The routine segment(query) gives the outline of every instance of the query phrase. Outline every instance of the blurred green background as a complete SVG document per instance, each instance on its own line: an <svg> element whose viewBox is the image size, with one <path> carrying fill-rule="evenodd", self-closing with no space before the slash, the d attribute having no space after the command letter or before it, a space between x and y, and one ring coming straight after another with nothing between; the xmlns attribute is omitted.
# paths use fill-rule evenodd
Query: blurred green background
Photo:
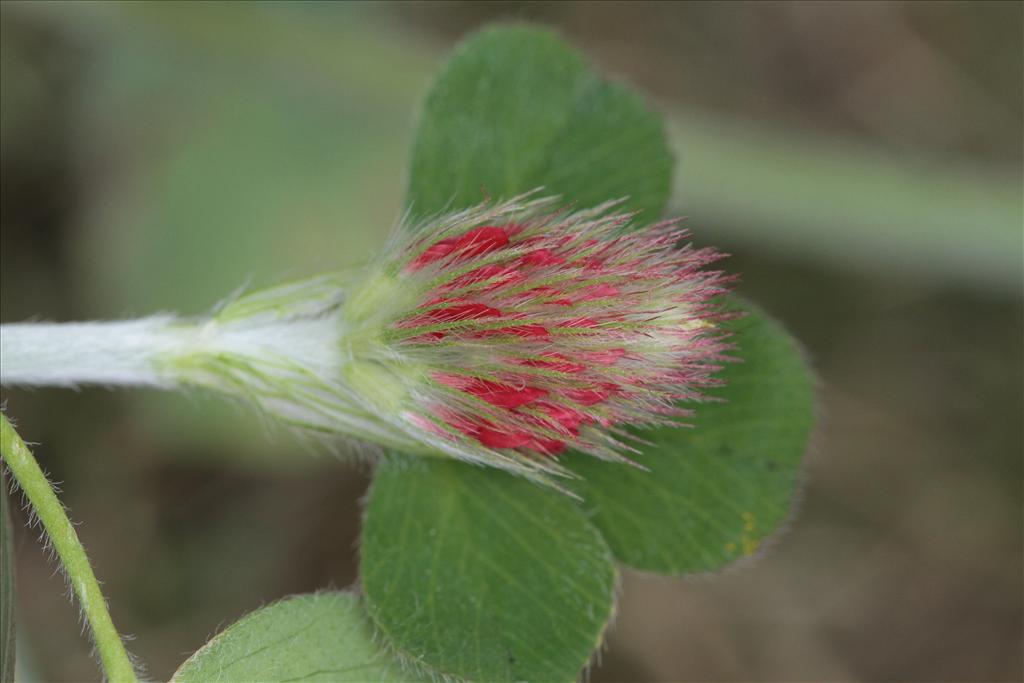
<svg viewBox="0 0 1024 683"><path fill-rule="evenodd" d="M672 212L686 216L698 242L727 249L742 292L776 314L804 344L821 381L820 424L798 513L774 551L757 563L708 580L668 580L626 572L617 622L591 681L1022 680L1022 667L1022 259L1022 3L658 3L468 2L329 4L5 2L0 7L1 320L113 318L170 310L197 315L243 283L260 285L356 263L379 245L399 214L418 100L447 51L465 32L494 19L526 19L556 27L604 71L641 89L667 120L678 162ZM122 629L154 679L164 679L217 629L281 595L352 584L366 472L263 425L249 412L208 396L89 390L5 390L6 409L62 489ZM21 652L26 680L79 681L99 678L73 606L32 530L16 532Z"/></svg>

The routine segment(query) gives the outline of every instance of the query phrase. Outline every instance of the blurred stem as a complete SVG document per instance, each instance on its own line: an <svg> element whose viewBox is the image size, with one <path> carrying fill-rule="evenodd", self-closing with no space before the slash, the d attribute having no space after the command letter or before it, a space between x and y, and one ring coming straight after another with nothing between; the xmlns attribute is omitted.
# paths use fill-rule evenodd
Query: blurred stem
<svg viewBox="0 0 1024 683"><path fill-rule="evenodd" d="M674 208L690 216L708 237L713 231L719 246L752 245L788 257L797 256L819 264L834 264L869 272L879 270L939 279L943 282L1018 293L1021 287L1022 209L1020 170L995 166L974 168L957 163L895 157L889 152L834 139L761 127L749 122L687 111L668 117L668 130L681 164L676 176Z"/></svg>
<svg viewBox="0 0 1024 683"><path fill-rule="evenodd" d="M110 681L137 681L136 675L120 636L115 629L104 598L87 557L73 526L49 482L29 450L6 417L0 412L0 454L23 491L57 553L67 577L81 605L92 633L94 642L100 657L106 679Z"/></svg>

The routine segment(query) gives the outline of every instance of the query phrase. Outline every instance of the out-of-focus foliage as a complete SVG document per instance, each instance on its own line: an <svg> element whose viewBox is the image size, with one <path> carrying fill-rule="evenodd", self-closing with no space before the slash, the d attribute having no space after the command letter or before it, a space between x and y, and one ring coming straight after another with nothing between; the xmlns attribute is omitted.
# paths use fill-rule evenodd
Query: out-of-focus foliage
<svg viewBox="0 0 1024 683"><path fill-rule="evenodd" d="M755 125L718 121L705 114L677 114L669 128L682 162L672 208L725 225L728 240L754 245L771 252L792 254L808 261L870 272L901 272L932 280L1003 292L1020 292L1022 239L1021 174L1006 168L934 163L923 159L897 158L850 143L822 139L819 133L799 134L765 130Z"/></svg>

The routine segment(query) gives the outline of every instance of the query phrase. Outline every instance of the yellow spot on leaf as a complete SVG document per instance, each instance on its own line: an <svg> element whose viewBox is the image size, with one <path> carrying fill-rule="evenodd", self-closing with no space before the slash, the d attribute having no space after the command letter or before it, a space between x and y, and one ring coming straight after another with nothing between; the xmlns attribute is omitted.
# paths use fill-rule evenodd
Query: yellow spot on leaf
<svg viewBox="0 0 1024 683"><path fill-rule="evenodd" d="M746 557L754 554L759 546L760 540L752 536L756 530L756 523L755 516L750 511L745 511L740 514L743 521L742 532L740 543L743 553Z"/></svg>

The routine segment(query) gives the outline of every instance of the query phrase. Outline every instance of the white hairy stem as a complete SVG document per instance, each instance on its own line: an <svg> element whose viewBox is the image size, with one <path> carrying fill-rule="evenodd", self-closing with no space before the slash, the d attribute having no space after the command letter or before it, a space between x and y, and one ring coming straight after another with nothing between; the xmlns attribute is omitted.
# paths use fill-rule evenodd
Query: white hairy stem
<svg viewBox="0 0 1024 683"><path fill-rule="evenodd" d="M29 323L7 324L0 326L0 383L5 385L40 386L74 386L84 384L170 386L176 383L160 371L155 361L185 344L182 330L170 317L152 317L134 321L66 323Z"/></svg>
<svg viewBox="0 0 1024 683"><path fill-rule="evenodd" d="M24 323L0 325L0 384L7 386L74 386L90 384L171 388L182 384L184 379L174 365L174 360L198 354L229 354L251 358L288 358L300 365L337 373L340 361L337 321L330 316L317 319L224 324L215 321L187 322L168 315L128 321L68 323Z"/></svg>
<svg viewBox="0 0 1024 683"><path fill-rule="evenodd" d="M323 309L306 316L275 315L264 310L252 315L189 321L165 315L129 321L66 323L25 323L0 325L0 386L71 387L92 384L111 386L147 386L168 389L190 386L209 388L248 401L294 425L322 432L344 435L407 451L423 450L421 444L393 426L399 416L384 415L368 406L343 379L345 364L352 359L345 349L339 312Z"/></svg>

